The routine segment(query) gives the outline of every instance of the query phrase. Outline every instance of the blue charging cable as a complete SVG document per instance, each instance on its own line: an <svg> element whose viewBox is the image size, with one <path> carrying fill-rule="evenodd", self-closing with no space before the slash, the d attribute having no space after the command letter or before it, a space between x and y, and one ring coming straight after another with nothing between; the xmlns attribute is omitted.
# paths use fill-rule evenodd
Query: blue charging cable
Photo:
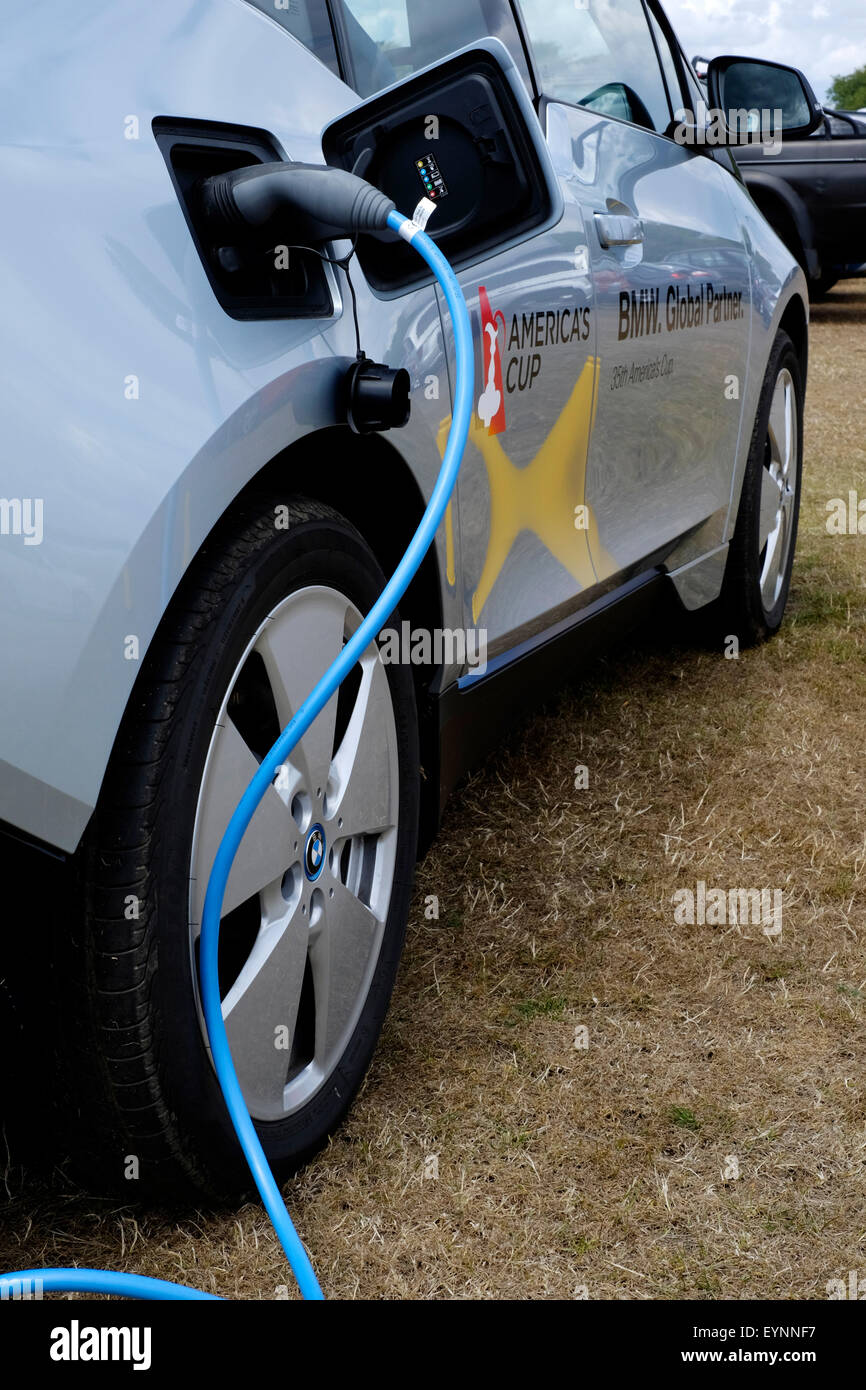
<svg viewBox="0 0 866 1390"><path fill-rule="evenodd" d="M218 938L223 899L235 855L259 805L282 764L392 614L417 571L434 538L454 488L470 428L474 406L474 358L471 323L465 300L453 270L433 241L413 222L394 210L388 217L388 226L414 247L432 269L444 294L454 328L456 380L452 422L442 466L424 515L405 553L375 605L311 692L261 763L232 816L216 854L205 897L201 935L201 983L205 1022L215 1068L233 1126L265 1207L305 1299L320 1300L324 1297L311 1263L285 1205L245 1103L231 1055L222 1013L218 974ZM150 1300L212 1300L217 1297L182 1285L131 1274L74 1268L23 1270L0 1277L0 1296L14 1297L33 1289L104 1294Z"/></svg>

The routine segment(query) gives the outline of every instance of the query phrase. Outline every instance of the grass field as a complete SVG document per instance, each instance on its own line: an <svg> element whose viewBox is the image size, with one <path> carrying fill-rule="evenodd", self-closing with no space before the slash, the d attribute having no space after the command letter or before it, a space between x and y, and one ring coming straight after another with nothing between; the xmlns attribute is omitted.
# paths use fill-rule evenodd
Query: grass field
<svg viewBox="0 0 866 1390"><path fill-rule="evenodd" d="M828 535L827 502L853 489L866 498L866 280L844 282L814 311L801 536L788 621L775 642L737 658L676 645L661 632L595 666L530 722L454 797L437 843L420 868L405 957L391 1012L370 1076L344 1128L325 1152L286 1189L289 1206L330 1297L675 1299L826 1298L826 1281L866 1270L866 537ZM44 1185L9 1168L0 1235L0 1268L77 1262L185 1281L232 1298L284 1298L290 1278L267 1221L257 1208L176 1216L82 1198L61 1181ZM784 909L779 936L752 925L677 925L672 896L701 882L710 887L780 890ZM439 898L439 921L425 918L425 900ZM589 787L574 787L578 764L588 769Z"/></svg>

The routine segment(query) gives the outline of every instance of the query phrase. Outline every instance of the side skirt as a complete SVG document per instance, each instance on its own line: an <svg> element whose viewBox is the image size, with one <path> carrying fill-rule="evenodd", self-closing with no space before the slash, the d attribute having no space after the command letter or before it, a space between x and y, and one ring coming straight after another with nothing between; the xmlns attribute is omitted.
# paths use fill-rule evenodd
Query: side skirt
<svg viewBox="0 0 866 1390"><path fill-rule="evenodd" d="M440 750L439 803L440 813L454 785L498 743L520 716L554 692L574 670L646 620L666 600L670 602L670 580L662 569L654 569L640 575L544 632L493 659L483 675L467 674L438 695Z"/></svg>

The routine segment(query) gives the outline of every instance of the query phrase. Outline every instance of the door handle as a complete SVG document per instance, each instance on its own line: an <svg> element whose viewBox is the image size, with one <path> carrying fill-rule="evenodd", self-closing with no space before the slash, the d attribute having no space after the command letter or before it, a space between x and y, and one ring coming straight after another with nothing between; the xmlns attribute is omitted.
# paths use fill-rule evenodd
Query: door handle
<svg viewBox="0 0 866 1390"><path fill-rule="evenodd" d="M645 239L643 222L638 217L631 215L595 212L595 221L600 243L603 248L641 244Z"/></svg>

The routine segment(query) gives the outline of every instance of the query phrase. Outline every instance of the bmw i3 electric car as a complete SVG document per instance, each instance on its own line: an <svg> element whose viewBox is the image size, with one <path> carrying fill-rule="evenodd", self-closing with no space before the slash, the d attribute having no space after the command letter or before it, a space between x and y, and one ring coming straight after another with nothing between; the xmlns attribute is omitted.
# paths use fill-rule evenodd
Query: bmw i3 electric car
<svg viewBox="0 0 866 1390"><path fill-rule="evenodd" d="M803 272L751 200L728 150L678 141L675 116L702 94L661 7L652 0L291 0L157 0L133 10L112 0L16 4L4 18L0 115L3 455L0 494L0 813L5 837L3 958L25 953L33 1002L7 1018L18 1073L48 1049L29 1091L50 1109L57 1156L71 1152L90 1187L124 1184L133 1157L141 1189L237 1192L247 1181L210 1060L200 1005L198 944L205 884L229 817L265 753L377 597L416 528L441 464L454 390L451 327L439 290L404 246L371 236L352 245L310 246L299 227L253 252L204 216L203 189L224 173L284 161L350 168L434 212L427 228L456 265L475 329L477 406L457 488L437 539L399 609L279 772L241 845L222 910L219 972L227 1031L246 1101L277 1173L296 1167L334 1130L358 1089L377 1042L401 954L418 846L428 843L449 790L516 715L612 631L661 612L669 597L722 633L759 643L781 625L798 529L809 298ZM544 216L513 158L519 146L554 190ZM451 83L457 61L483 89L475 101ZM815 127L806 89L789 134ZM359 384L359 345L372 378Z"/></svg>

